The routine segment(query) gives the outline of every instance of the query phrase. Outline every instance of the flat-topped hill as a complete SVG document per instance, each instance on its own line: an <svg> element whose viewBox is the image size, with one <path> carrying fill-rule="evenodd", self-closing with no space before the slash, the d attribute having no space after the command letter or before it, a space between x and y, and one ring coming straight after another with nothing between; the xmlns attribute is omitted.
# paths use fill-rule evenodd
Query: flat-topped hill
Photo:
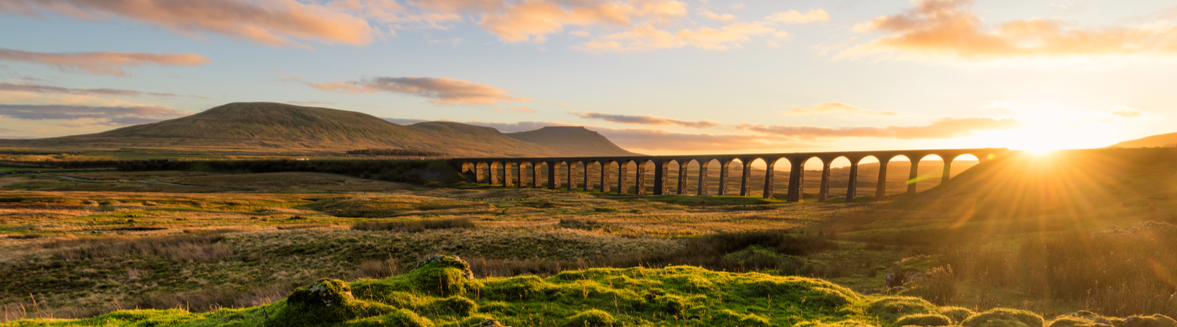
<svg viewBox="0 0 1177 327"><path fill-rule="evenodd" d="M387 148L418 149L445 153L452 156L568 156L600 154L594 142L592 151L581 150L578 146L555 147L529 142L508 136L492 128L448 122L429 122L406 126L395 124L367 114L351 111L263 102L259 103L232 103L212 108L194 115L153 123L125 127L100 133L41 139L15 140L0 140L0 147L36 148L40 150L65 149L138 149L281 152L285 151L320 152L341 152L352 149ZM613 145L619 153L629 153Z"/></svg>
<svg viewBox="0 0 1177 327"><path fill-rule="evenodd" d="M511 133L505 135L521 140L558 148L571 148L603 155L637 155L618 146L605 137L594 131L589 130L581 126L549 126L536 130Z"/></svg>

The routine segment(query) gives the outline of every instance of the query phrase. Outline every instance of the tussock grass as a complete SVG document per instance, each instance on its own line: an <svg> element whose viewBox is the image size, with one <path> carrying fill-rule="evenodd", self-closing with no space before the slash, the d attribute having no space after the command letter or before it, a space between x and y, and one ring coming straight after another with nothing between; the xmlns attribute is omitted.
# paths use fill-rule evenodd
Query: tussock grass
<svg viewBox="0 0 1177 327"><path fill-rule="evenodd" d="M352 226L352 230L377 231L419 232L437 229L452 229L456 228L471 229L476 227L471 218L457 218L455 219L428 219L404 221L373 221L356 223Z"/></svg>

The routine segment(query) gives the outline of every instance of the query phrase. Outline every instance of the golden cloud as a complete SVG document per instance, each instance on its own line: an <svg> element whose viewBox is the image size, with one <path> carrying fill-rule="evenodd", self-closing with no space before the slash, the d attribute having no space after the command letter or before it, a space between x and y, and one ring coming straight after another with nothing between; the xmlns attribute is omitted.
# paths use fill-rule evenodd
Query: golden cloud
<svg viewBox="0 0 1177 327"><path fill-rule="evenodd" d="M829 21L830 18L827 12L821 9L811 9L803 14L796 10L792 10L785 12L780 12L766 17L765 20L773 22L786 23L799 23L822 22Z"/></svg>
<svg viewBox="0 0 1177 327"><path fill-rule="evenodd" d="M515 4L504 3L492 6L480 1L471 1L468 6L481 9L494 8L501 8L501 10L489 10L481 15L483 27L504 41L511 43L526 41L539 42L547 41L544 35L563 31L565 25L584 25L629 26L635 18L651 18L657 20L686 15L686 6L678 1L644 0L624 2L602 1L591 1L562 3L536 0L530 0ZM447 4L443 7L453 10L455 4Z"/></svg>
<svg viewBox="0 0 1177 327"><path fill-rule="evenodd" d="M854 27L857 32L886 32L884 37L843 50L838 56L851 58L877 54L947 56L977 61L1013 58L1125 55L1172 55L1177 53L1177 27L1165 24L1157 24L1138 27L1114 26L1084 29L1069 26L1061 21L1038 19L1008 21L992 29L985 27L981 19L970 9L972 0L915 0L914 7L896 15L879 17Z"/></svg>
<svg viewBox="0 0 1177 327"><path fill-rule="evenodd" d="M321 90L352 94L360 94L381 92L412 95L432 99L428 102L440 105L492 105L500 102L513 101L526 102L532 99L511 96L507 95L507 90L500 89L489 85L470 82L458 79L425 77L378 77L342 82L314 83L307 84Z"/></svg>
<svg viewBox="0 0 1177 327"><path fill-rule="evenodd" d="M0 48L0 60L30 63L51 66L64 71L83 71L98 75L108 75L125 76L129 75L122 69L130 67L136 67L146 65L169 66L193 66L206 64L211 61L208 57L194 54L149 53L137 52L91 52L51 53L37 52Z"/></svg>
<svg viewBox="0 0 1177 327"><path fill-rule="evenodd" d="M786 32L777 30L761 22L737 22L720 28L702 27L695 29L681 29L673 33L656 28L650 25L640 25L629 31L611 34L598 39L590 41L574 47L576 49L592 52L625 52L680 48L688 46L698 48L712 50L726 50L733 47L739 47L741 42L748 42L752 36L770 34L779 37L788 36Z"/></svg>
<svg viewBox="0 0 1177 327"><path fill-rule="evenodd" d="M699 129L704 128L711 128L719 126L720 123L708 120L688 121L649 115L636 116L638 115L625 115L607 114L592 112L583 112L573 111L571 114L587 119L597 119L615 123L658 126L676 126Z"/></svg>
<svg viewBox="0 0 1177 327"><path fill-rule="evenodd" d="M371 42L375 31L365 19L344 13L324 5L306 4L292 0L273 0L257 2L242 0L210 0L188 1L150 0L58 0L48 1L26 0L11 0L0 6L0 11L40 18L41 14L51 12L88 20L100 20L118 18L164 27L181 34L193 36L199 33L214 33L237 39L245 39L277 47L295 46L305 47L291 39L317 40L326 43L339 43L355 45L365 45ZM381 8L390 9L386 3Z"/></svg>

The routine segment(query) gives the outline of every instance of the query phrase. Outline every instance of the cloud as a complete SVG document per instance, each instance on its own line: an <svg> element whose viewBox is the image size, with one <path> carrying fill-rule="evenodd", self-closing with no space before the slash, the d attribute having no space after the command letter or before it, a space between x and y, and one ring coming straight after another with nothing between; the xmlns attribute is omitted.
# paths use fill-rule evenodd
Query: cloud
<svg viewBox="0 0 1177 327"><path fill-rule="evenodd" d="M501 113L507 112L516 113L534 113L537 111L532 109L524 107L515 107L511 108L495 108L495 111Z"/></svg>
<svg viewBox="0 0 1177 327"><path fill-rule="evenodd" d="M579 50L598 53L607 52L630 52L680 48L689 46L696 48L711 50L725 50L735 47L740 47L740 43L749 41L752 36L763 35L772 35L778 37L788 37L788 32L779 31L762 22L738 22L718 28L714 28L702 26L695 29L680 29L673 33L659 29L651 25L639 25L628 31L611 34L572 47Z"/></svg>
<svg viewBox="0 0 1177 327"><path fill-rule="evenodd" d="M115 96L138 97L142 96L165 97L179 97L179 95L173 93L153 92L145 92L123 89L99 88L68 88L56 86L21 83L10 83L0 82L0 92L11 92L52 93L103 96ZM206 99L208 98L197 96L190 96L193 97Z"/></svg>
<svg viewBox="0 0 1177 327"><path fill-rule="evenodd" d="M686 5L677 1L649 0L627 1L570 1L566 2L531 0L526 0L514 4L486 1L441 1L451 10L462 8L495 9L481 13L481 26L504 41L510 43L529 41L539 43L546 41L545 35L564 31L565 25L576 25L583 26L592 25L621 27L631 25L633 20L639 18L649 18L660 20L686 15ZM460 2L466 5L455 5Z"/></svg>
<svg viewBox="0 0 1177 327"><path fill-rule="evenodd" d="M183 35L198 37L199 33L212 33L226 36L232 39L242 39L277 47L305 47L293 39L314 40L327 44L338 43L356 45L365 45L371 42L376 31L361 17L340 11L348 6L329 6L290 0L251 1L243 0L212 0L190 1L155 0L6 0L0 7L0 11L39 18L45 13L63 14L80 19L95 21L117 18L163 27ZM390 8L389 1L335 1L341 3L353 3L362 7L350 7L371 12Z"/></svg>
<svg viewBox="0 0 1177 327"><path fill-rule="evenodd" d="M920 126L857 127L834 128L811 126L793 126L775 125L767 126L756 124L737 124L732 126L736 129L771 135L793 137L803 139L838 137L866 137L908 139L941 139L971 136L977 131L1015 129L1025 124L1013 118L997 118L975 117L973 118L942 118L928 125Z"/></svg>
<svg viewBox="0 0 1177 327"><path fill-rule="evenodd" d="M722 14L722 15L709 11L704 11L700 14L703 16L710 19L726 22L734 20L738 17L730 14Z"/></svg>
<svg viewBox="0 0 1177 327"><path fill-rule="evenodd" d="M927 56L944 56L972 61L983 61L1018 58L1096 56L1123 55L1155 55L1170 56L1177 53L1177 27L1170 24L1153 24L1136 27L1128 26L1112 26L1093 28L1072 27L1061 21L1041 19L1015 20L1003 23L992 29L985 27L978 15L971 10L972 0L916 0L915 7L895 15L879 17L854 27L856 31L886 33L883 37L841 51L837 57L853 58L879 54Z"/></svg>
<svg viewBox="0 0 1177 327"><path fill-rule="evenodd" d="M782 112L783 115L797 115L816 114L829 113L848 112L872 115L885 115L890 116L899 114L895 112L885 111L874 111L868 110L855 106L839 102L827 102L823 103L820 103L810 108L803 108L794 106L790 109Z"/></svg>
<svg viewBox="0 0 1177 327"><path fill-rule="evenodd" d="M16 119L29 120L74 120L85 119L98 121L93 125L122 126L126 125L147 123L190 115L191 111L178 110L161 106L94 106L72 105L56 105L0 104L0 116Z"/></svg>
<svg viewBox="0 0 1177 327"><path fill-rule="evenodd" d="M431 99L429 102L439 105L492 105L501 102L513 101L526 102L532 99L511 96L507 95L507 90L499 89L489 85L448 78L418 77L376 77L344 82L312 83L307 84L321 90L353 94L360 94L381 92L411 95Z"/></svg>
<svg viewBox="0 0 1177 327"><path fill-rule="evenodd" d="M796 10L792 10L785 12L781 12L765 17L765 20L773 22L796 24L797 23L824 22L831 20L828 13L821 9L811 9L803 14Z"/></svg>
<svg viewBox="0 0 1177 327"><path fill-rule="evenodd" d="M1127 118L1131 119L1140 118L1149 118L1153 117L1153 116L1139 109L1134 108L1125 106L1116 106L1111 110L1110 114L1122 118Z"/></svg>
<svg viewBox="0 0 1177 327"><path fill-rule="evenodd" d="M63 71L83 71L97 75L129 76L123 68L136 67L147 65L168 66L194 66L206 64L211 61L208 57L194 54L123 52L90 52L50 53L26 51L0 48L0 60L30 63L51 66Z"/></svg>
<svg viewBox="0 0 1177 327"><path fill-rule="evenodd" d="M648 115L636 116L638 115L625 115L607 114L592 112L584 112L574 111L569 113L586 119L597 119L615 123L658 126L676 126L700 129L717 127L721 123L707 120L687 121L663 117Z"/></svg>

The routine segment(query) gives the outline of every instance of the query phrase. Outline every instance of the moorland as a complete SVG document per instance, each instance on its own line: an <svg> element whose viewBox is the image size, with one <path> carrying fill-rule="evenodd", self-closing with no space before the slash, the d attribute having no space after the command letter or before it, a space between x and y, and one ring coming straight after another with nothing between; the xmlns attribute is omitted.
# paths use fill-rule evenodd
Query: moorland
<svg viewBox="0 0 1177 327"><path fill-rule="evenodd" d="M1177 261L1170 252L1177 244L1177 148L1054 151L1045 155L1019 152L980 164L955 164L951 181L920 180L918 194L903 195L907 168L893 161L887 178L889 197L877 201L871 191L879 169L864 164L859 176L860 197L854 201L839 200L848 172L834 169L833 200L785 202L782 196L630 196L595 191L538 189L484 185L465 180L452 168L427 158L355 157L319 145L346 144L333 133L290 153L260 146L217 153L214 136L167 148L159 136L105 138L108 148L14 148L3 157L8 175L0 176L0 304L4 309L4 326L291 326L308 325L387 326L863 326L1105 326L1114 327L1177 325ZM413 180L356 169L324 171L270 171L261 166L194 165L184 170L92 170L57 168L73 162L162 158L183 161L310 158L319 168L334 160L380 161L392 166L430 167L432 179ZM919 173L938 176L940 167L926 160ZM818 171L806 171L805 183L816 183ZM267 136L254 133L257 144L270 143ZM777 173L775 183L787 183L787 174ZM153 146L127 150L126 143ZM573 148L576 142L564 139L562 148Z"/></svg>

